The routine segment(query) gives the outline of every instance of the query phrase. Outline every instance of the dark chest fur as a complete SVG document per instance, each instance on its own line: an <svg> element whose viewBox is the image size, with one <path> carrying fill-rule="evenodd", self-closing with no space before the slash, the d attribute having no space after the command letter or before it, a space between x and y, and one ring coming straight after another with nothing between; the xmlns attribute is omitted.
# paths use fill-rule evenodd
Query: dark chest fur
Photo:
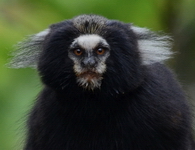
<svg viewBox="0 0 195 150"><path fill-rule="evenodd" d="M105 97L105 95L97 94L90 94L86 96L85 94L75 95L71 97L64 97L64 95L56 95L56 93L47 89L43 91L38 103L31 116L30 125L34 128L34 132L31 134L37 134L37 136L32 136L34 143L32 143L36 150L50 149L53 150L59 149L66 150L126 150L130 149L135 150L177 150L181 147L186 149L183 143L189 142L188 137L188 129L189 121L186 116L179 116L177 110L171 110L171 106L165 102L161 102L161 107L159 102L152 98L152 93L148 93L140 87L137 91L132 92L115 97ZM183 105L183 109L188 106ZM184 125L185 123L185 127L181 127Z"/></svg>

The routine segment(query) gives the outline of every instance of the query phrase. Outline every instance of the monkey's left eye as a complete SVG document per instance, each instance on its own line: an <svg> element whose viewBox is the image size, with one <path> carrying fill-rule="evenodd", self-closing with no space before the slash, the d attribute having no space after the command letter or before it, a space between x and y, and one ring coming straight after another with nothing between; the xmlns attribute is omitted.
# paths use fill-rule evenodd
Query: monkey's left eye
<svg viewBox="0 0 195 150"><path fill-rule="evenodd" d="M99 55L103 55L105 53L105 49L103 48L98 48L96 51L97 54Z"/></svg>

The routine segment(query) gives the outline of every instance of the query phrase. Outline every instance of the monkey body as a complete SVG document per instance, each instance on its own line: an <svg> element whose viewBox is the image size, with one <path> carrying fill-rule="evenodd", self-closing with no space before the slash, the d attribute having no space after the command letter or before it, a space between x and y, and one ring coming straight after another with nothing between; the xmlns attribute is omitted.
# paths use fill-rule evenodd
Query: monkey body
<svg viewBox="0 0 195 150"><path fill-rule="evenodd" d="M192 127L191 113L188 103L182 90L179 84L176 80L172 72L163 65L163 61L169 58L171 54L169 50L170 45L168 36L160 36L144 28L137 27L117 21L107 19L103 17L94 15L81 15L70 20L64 21L53 25L48 29L33 36L19 46L19 49L25 50L17 55L12 63L13 67L21 68L30 66L37 68L44 86L43 90L38 97L35 105L30 114L28 122L28 130L25 150L101 150L193 150Z"/></svg>
<svg viewBox="0 0 195 150"><path fill-rule="evenodd" d="M45 88L42 92L32 113L29 122L30 133L26 150L34 149L38 150L47 149L55 150L57 149L72 150L76 149L89 150L125 150L129 149L138 150L189 150L191 145L190 124L188 108L188 105L180 88L174 80L169 70L158 64L155 64L150 67L152 74L148 73L142 85L133 91L117 95L118 96L110 96L102 91L92 93L87 91L83 92L80 88L70 89L63 93L58 93L49 88ZM166 78L164 78L164 74L166 74ZM179 96L175 99L175 95ZM76 95L71 90L77 93ZM161 90L159 92L159 86Z"/></svg>

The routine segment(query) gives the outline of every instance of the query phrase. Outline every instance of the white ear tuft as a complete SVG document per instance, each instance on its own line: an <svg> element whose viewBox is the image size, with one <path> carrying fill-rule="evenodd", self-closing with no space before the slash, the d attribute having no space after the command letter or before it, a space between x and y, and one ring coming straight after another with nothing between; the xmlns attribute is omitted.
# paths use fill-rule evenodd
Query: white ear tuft
<svg viewBox="0 0 195 150"><path fill-rule="evenodd" d="M134 32L136 35L138 39L138 46L143 64L146 65L152 64L157 62L162 63L166 60L170 58L173 53L173 52L170 51L172 46L171 39L172 41L171 37L164 35L158 35L148 29L144 28L137 27L135 26L131 26L131 28Z"/></svg>
<svg viewBox="0 0 195 150"><path fill-rule="evenodd" d="M47 29L34 35L30 36L26 39L24 41L20 42L16 45L16 51L14 51L11 55L14 57L8 65L9 67L14 68L24 68L29 67L36 68L37 66L37 62L39 58L40 54L42 50L43 42L44 41L46 36L50 33L50 29Z"/></svg>

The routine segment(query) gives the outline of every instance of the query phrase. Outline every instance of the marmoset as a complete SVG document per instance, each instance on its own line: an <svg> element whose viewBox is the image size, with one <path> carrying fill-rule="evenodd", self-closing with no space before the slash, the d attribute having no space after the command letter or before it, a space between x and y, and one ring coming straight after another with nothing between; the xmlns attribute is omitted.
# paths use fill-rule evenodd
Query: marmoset
<svg viewBox="0 0 195 150"><path fill-rule="evenodd" d="M171 48L171 37L153 32L148 29L135 26L129 23L125 23L115 20L110 20L104 17L96 15L80 15L72 19L63 21L52 25L47 29L39 33L29 37L18 45L19 50L11 62L11 66L16 68L33 67L37 69L43 84L43 89L40 93L30 114L27 125L28 129L25 150L193 150L194 142L192 138L192 117L190 107L186 99L183 91L174 74L164 64L165 60L169 59L172 55Z"/></svg>

